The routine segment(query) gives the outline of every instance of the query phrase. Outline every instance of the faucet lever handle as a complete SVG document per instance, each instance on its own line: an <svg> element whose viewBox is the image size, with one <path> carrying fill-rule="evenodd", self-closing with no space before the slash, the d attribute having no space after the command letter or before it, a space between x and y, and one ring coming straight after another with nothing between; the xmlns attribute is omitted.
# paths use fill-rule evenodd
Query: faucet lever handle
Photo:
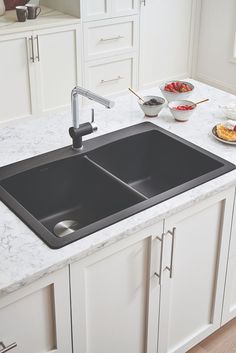
<svg viewBox="0 0 236 353"><path fill-rule="evenodd" d="M92 118L91 122L92 130L93 132L97 131L98 128L95 122L95 112L93 108L92 110Z"/></svg>
<svg viewBox="0 0 236 353"><path fill-rule="evenodd" d="M92 118L91 123L94 123L95 121L95 112L93 108L92 108L91 112L92 110Z"/></svg>

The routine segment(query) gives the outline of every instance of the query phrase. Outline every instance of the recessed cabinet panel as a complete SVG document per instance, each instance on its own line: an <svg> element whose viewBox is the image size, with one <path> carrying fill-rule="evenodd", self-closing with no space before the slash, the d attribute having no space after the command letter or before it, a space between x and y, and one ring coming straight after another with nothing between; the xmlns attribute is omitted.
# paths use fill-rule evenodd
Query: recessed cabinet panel
<svg viewBox="0 0 236 353"><path fill-rule="evenodd" d="M225 294L223 312L222 325L226 324L227 322L236 317L236 256L233 256L235 257L229 259L229 261L227 273L227 277L225 290Z"/></svg>
<svg viewBox="0 0 236 353"><path fill-rule="evenodd" d="M1 62L0 69L0 75L1 79L0 88L1 105L0 112L0 121L18 117L28 116L32 113L31 108L31 100L30 69L30 65L28 58L28 52L27 37L21 37L13 38L11 37L7 40L0 40L0 58Z"/></svg>
<svg viewBox="0 0 236 353"><path fill-rule="evenodd" d="M71 336L69 282L68 269L65 268L57 272L47 276L28 286L10 294L0 300L0 339L6 347L16 343L16 347L12 351L18 353L71 353Z"/></svg>
<svg viewBox="0 0 236 353"><path fill-rule="evenodd" d="M123 352L134 353L152 353L157 351L158 318L159 300L159 281L154 273L160 271L160 243L156 237L161 235L163 227L161 223L137 233L82 260L77 263L71 265L72 314L74 353L119 353Z"/></svg>
<svg viewBox="0 0 236 353"><path fill-rule="evenodd" d="M84 43L85 51L85 55L86 59L94 59L111 55L115 55L120 53L124 53L136 49L137 45L136 34L136 18L132 17L123 19L98 21L100 23L94 22L90 22L85 25L85 34L86 40Z"/></svg>
<svg viewBox="0 0 236 353"><path fill-rule="evenodd" d="M83 15L85 20L93 20L105 18L111 15L111 0L87 0L83 1Z"/></svg>
<svg viewBox="0 0 236 353"><path fill-rule="evenodd" d="M163 1L153 0L146 0L146 5L141 5L140 22L140 88L147 88L155 85L161 81L172 79L175 77L187 77L189 70L188 63L191 26L192 0L167 0Z"/></svg>
<svg viewBox="0 0 236 353"><path fill-rule="evenodd" d="M118 16L125 15L133 14L138 13L139 0L113 0L113 11L114 15Z"/></svg>
<svg viewBox="0 0 236 353"><path fill-rule="evenodd" d="M77 79L77 67L76 44L76 30L69 30L53 33L41 33L36 38L35 43L36 47L38 43L39 56L38 69L41 101L42 110L46 111L65 106L70 104L70 93L72 88L76 85Z"/></svg>
<svg viewBox="0 0 236 353"><path fill-rule="evenodd" d="M89 65L87 69L87 81L89 86L88 88L102 95L118 94L126 91L127 87L132 86L133 78L133 58L123 58L108 62L104 61L99 64Z"/></svg>
<svg viewBox="0 0 236 353"><path fill-rule="evenodd" d="M32 347L34 347L34 353L49 352L57 348L57 343L55 333L55 327L54 316L55 316L53 300L53 285L41 289L27 296L4 308L0 309L0 326L1 338L6 346L14 342L17 342L18 348L17 352L22 353L32 353Z"/></svg>

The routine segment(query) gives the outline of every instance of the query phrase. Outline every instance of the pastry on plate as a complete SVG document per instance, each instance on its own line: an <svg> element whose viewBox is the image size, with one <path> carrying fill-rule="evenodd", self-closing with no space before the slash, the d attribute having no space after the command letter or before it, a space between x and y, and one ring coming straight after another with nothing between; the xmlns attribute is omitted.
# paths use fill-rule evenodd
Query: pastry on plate
<svg viewBox="0 0 236 353"><path fill-rule="evenodd" d="M231 121L226 122L228 123L222 124L218 124L216 127L216 132L218 137L226 141L235 142L236 142L236 131L234 121L232 125Z"/></svg>

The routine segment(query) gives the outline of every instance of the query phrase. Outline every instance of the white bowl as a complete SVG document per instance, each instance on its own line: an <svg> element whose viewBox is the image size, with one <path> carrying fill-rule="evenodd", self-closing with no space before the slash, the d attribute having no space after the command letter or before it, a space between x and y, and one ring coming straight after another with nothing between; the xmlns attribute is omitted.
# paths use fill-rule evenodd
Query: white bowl
<svg viewBox="0 0 236 353"><path fill-rule="evenodd" d="M170 81L166 82L160 86L161 91L163 95L167 100L169 102L171 102L175 100L185 100L190 97L194 89L194 85L191 84L191 83L184 81L180 81L176 80L174 81ZM191 91L187 92L183 92L175 93L167 91L164 90L165 86L170 83L172 83L173 82L179 82L183 83L187 85L191 88Z"/></svg>
<svg viewBox="0 0 236 353"><path fill-rule="evenodd" d="M230 102L230 103L225 105L221 105L219 106L223 112L226 116L228 118L232 120L236 120L236 102L234 101L235 102Z"/></svg>
<svg viewBox="0 0 236 353"><path fill-rule="evenodd" d="M146 117L157 117L160 112L165 105L165 99L161 97L155 96L143 96L144 102L142 100L138 100L138 103L140 107L144 113ZM148 105L144 105L144 103L152 99L155 99L162 104L149 106Z"/></svg>
<svg viewBox="0 0 236 353"><path fill-rule="evenodd" d="M195 110L197 106L194 102L186 100L175 100L177 101L172 101L172 102L168 104L168 106L175 120L182 122L188 121L190 117L193 113ZM173 109L181 105L194 105L194 108L191 110L181 111L183 110L179 110Z"/></svg>

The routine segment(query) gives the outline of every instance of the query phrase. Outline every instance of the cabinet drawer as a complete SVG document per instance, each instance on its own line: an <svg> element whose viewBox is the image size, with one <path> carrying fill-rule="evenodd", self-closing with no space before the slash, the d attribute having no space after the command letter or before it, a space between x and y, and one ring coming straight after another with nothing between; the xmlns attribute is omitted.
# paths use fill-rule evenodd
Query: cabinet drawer
<svg viewBox="0 0 236 353"><path fill-rule="evenodd" d="M133 50L137 50L137 21L136 16L132 16L124 19L114 20L107 20L96 22L86 23L84 27L84 44L85 60L93 59L103 57L119 54L124 54Z"/></svg>
<svg viewBox="0 0 236 353"><path fill-rule="evenodd" d="M96 64L89 65L87 64L85 81L87 87L93 91L93 90L99 94L104 95L119 94L127 90L127 87L135 85L133 84L134 78L134 69L135 61L133 57L118 58L114 61L106 62L96 62Z"/></svg>

